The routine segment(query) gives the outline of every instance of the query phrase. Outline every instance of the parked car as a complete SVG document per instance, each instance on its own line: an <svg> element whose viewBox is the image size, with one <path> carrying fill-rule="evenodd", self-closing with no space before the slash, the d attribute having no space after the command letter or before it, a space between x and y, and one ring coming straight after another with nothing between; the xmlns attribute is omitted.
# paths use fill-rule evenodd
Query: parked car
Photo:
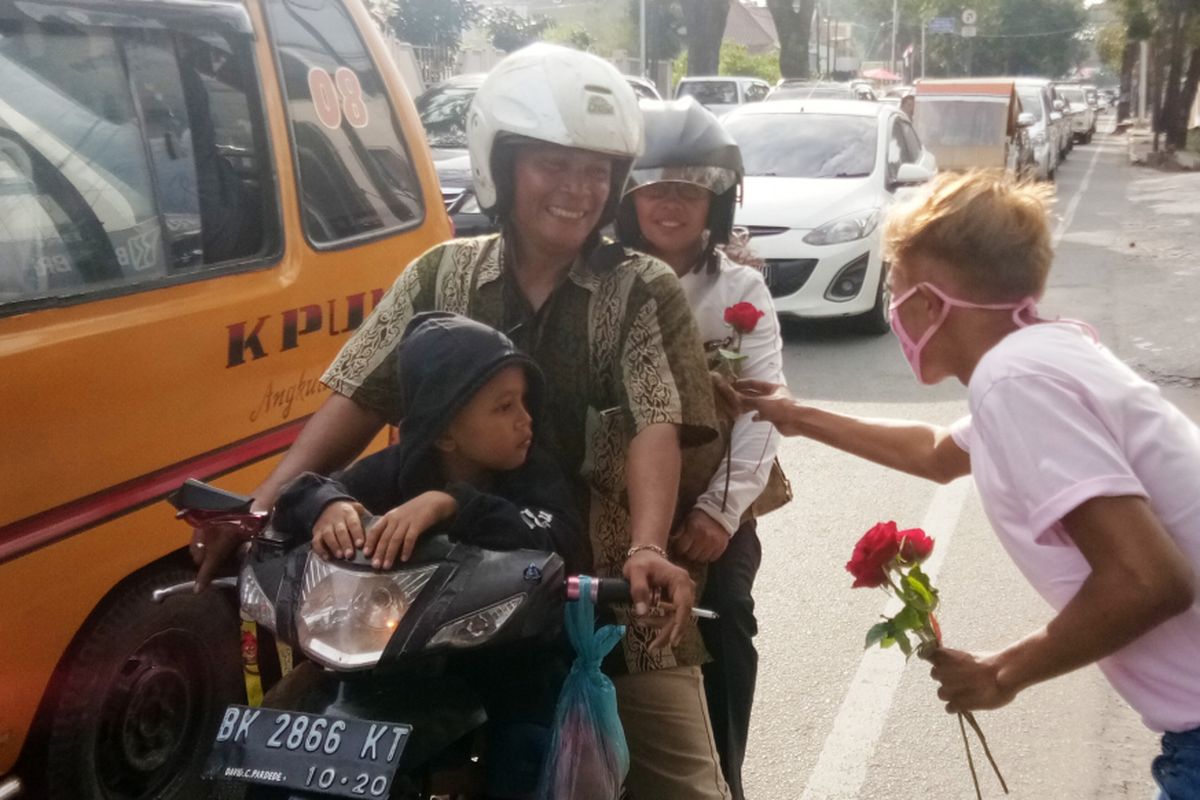
<svg viewBox="0 0 1200 800"><path fill-rule="evenodd" d="M237 2L56 0L51 3L0 2L0 367L6 423L0 444L0 608L0 797L36 800L184 800L214 791L199 777L228 704L247 701L242 659L255 649L241 638L237 602L220 592L185 593L155 605L152 590L195 577L185 549L190 535L164 499L187 476L214 478L233 491L248 492L271 470L327 396L317 378L409 262L450 234L418 119L386 43L359 0L241 0Z"/></svg>
<svg viewBox="0 0 1200 800"><path fill-rule="evenodd" d="M921 79L916 85L914 122L923 142L935 154L941 169L1003 168L1020 177L1034 172L1034 151L1028 129L1034 122L1032 115L1022 111L1013 78L969 78L965 79Z"/></svg>
<svg viewBox="0 0 1200 800"><path fill-rule="evenodd" d="M859 95L851 84L828 81L816 81L793 79L781 79L766 97L768 101L807 99L859 99Z"/></svg>
<svg viewBox="0 0 1200 800"><path fill-rule="evenodd" d="M1054 111L1049 79L1023 78L1015 78L1014 82L1021 102L1021 111L1032 114L1034 119L1028 130L1033 149L1037 178L1044 180L1054 180L1059 160L1059 133L1055 126L1055 114L1061 121L1062 114Z"/></svg>
<svg viewBox="0 0 1200 800"><path fill-rule="evenodd" d="M886 211L904 188L930 179L936 172L936 159L923 147L910 121L894 107L851 100L775 101L744 107L730 114L722 121L740 146L746 171L742 205L737 210L735 223L749 230L755 253L766 260L765 277L779 315L786 317L853 317L868 331L879 334L889 331L889 301L879 226Z"/></svg>
<svg viewBox="0 0 1200 800"><path fill-rule="evenodd" d="M646 78L638 76L628 75L624 77L634 90L639 99L656 100L662 100L661 96L657 88L654 83Z"/></svg>
<svg viewBox="0 0 1200 800"><path fill-rule="evenodd" d="M759 78L735 76L690 76L682 78L676 88L675 97L691 96L719 117L743 104L759 102L766 98L771 89L767 82Z"/></svg>
<svg viewBox="0 0 1200 800"><path fill-rule="evenodd" d="M1050 83L1049 90L1052 100L1052 107L1057 116L1053 117L1054 127L1058 147L1060 163L1065 160L1073 149L1074 141L1067 102L1059 94L1057 88L1054 84Z"/></svg>
<svg viewBox="0 0 1200 800"><path fill-rule="evenodd" d="M1096 117L1094 109L1089 105L1084 91L1081 85L1075 84L1058 83L1056 86L1059 96L1067 102L1068 117L1071 121L1071 129L1075 141L1089 144L1096 130Z"/></svg>

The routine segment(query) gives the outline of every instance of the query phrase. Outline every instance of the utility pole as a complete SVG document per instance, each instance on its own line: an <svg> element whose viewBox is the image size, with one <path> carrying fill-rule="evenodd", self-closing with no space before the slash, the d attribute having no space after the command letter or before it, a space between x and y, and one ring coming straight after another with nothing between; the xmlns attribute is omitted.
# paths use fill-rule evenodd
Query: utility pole
<svg viewBox="0 0 1200 800"><path fill-rule="evenodd" d="M920 76L923 80L925 76L926 60L926 31L929 21L921 20L921 51Z"/></svg>
<svg viewBox="0 0 1200 800"><path fill-rule="evenodd" d="M640 76L646 77L646 0L640 0L639 9L640 53Z"/></svg>
<svg viewBox="0 0 1200 800"><path fill-rule="evenodd" d="M891 37L891 50L890 71L895 75L896 69L896 52L897 38L898 16L898 0L893 0L892 34Z"/></svg>

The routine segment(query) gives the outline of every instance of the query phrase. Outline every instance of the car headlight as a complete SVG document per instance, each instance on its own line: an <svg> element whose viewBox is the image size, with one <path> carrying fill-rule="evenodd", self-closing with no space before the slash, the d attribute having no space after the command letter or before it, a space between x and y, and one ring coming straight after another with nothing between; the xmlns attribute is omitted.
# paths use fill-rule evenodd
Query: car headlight
<svg viewBox="0 0 1200 800"><path fill-rule="evenodd" d="M872 233L878 225L881 216L880 209L876 208L846 215L830 221L816 228L803 237L803 242L814 245L830 245L848 242L864 238Z"/></svg>
<svg viewBox="0 0 1200 800"><path fill-rule="evenodd" d="M319 663L343 669L369 668L377 663L398 625L437 569L437 565L383 572L350 569L310 554L306 563L296 625L298 643L302 650Z"/></svg>
<svg viewBox="0 0 1200 800"><path fill-rule="evenodd" d="M482 644L494 636L512 616L525 600L526 594L518 594L498 603L447 623L442 626L429 640L426 647L446 646L457 649L467 648Z"/></svg>
<svg viewBox="0 0 1200 800"><path fill-rule="evenodd" d="M276 632L276 614L273 602L263 590L255 574L251 563L247 563L242 568L238 579L239 602L242 613L251 620L273 632Z"/></svg>

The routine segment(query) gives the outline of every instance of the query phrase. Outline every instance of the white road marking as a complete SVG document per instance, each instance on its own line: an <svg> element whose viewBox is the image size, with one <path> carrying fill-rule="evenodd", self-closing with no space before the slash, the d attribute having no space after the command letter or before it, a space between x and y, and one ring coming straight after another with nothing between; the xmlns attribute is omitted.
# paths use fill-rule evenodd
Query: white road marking
<svg viewBox="0 0 1200 800"><path fill-rule="evenodd" d="M884 650L875 647L865 653L837 715L801 800L855 800L866 778L867 769L888 714L906 662L897 649ZM935 541L934 552L922 569L935 581L948 550L970 488L973 484L970 478L961 478L936 490L921 526ZM901 610L899 601L892 598L882 612L889 617ZM863 620L863 634L871 620Z"/></svg>
<svg viewBox="0 0 1200 800"><path fill-rule="evenodd" d="M1052 245L1056 250L1061 239L1072 223L1078 207L1084 194L1090 185L1090 180L1101 152L1106 149L1105 144L1100 144L1095 150L1084 177L1076 191L1069 201L1066 209L1053 235Z"/></svg>

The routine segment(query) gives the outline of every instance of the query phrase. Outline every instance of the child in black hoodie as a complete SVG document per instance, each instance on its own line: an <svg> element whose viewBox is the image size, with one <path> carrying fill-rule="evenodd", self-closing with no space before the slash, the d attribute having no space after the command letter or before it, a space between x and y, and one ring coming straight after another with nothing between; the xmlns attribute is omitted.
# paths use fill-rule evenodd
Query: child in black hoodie
<svg viewBox="0 0 1200 800"><path fill-rule="evenodd" d="M395 416L400 419L400 442L362 460L332 478L305 472L283 491L275 506L273 524L279 530L302 535L312 531L314 552L325 558L351 558L360 547L378 569L409 558L420 536L432 530L445 532L451 539L491 549L526 548L559 552L569 572L585 571L589 565L585 533L571 506L571 495L557 464L534 444L543 386L539 368L498 331L454 313L430 312L414 316L392 358L402 392ZM522 797L532 793L549 741L549 728L566 663L554 648L532 646L481 653L469 669L472 682L485 698L489 719L488 792L493 797ZM362 531L361 511L381 517L369 530Z"/></svg>
<svg viewBox="0 0 1200 800"><path fill-rule="evenodd" d="M443 312L426 312L413 317L392 359L400 380L400 443L361 460L333 478L305 472L286 488L276 503L272 524L281 531L312 534L314 552L325 558L352 558L356 547L372 558L375 568L390 568L396 560L407 561L420 535L436 528L455 540L491 549L527 548L559 552L571 573L588 567L585 534L572 506L568 487L556 463L533 443L543 389L540 369L500 332L465 317ZM359 517L362 510L382 518L365 534Z"/></svg>

